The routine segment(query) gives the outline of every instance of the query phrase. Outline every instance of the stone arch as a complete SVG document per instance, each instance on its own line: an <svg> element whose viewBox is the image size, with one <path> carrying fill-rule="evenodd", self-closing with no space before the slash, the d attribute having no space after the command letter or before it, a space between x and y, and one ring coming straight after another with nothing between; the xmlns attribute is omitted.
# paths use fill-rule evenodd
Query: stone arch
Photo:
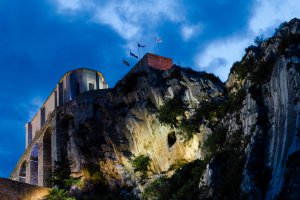
<svg viewBox="0 0 300 200"><path fill-rule="evenodd" d="M72 131L75 127L74 114L71 112L65 113L61 112L57 121L56 128L56 130L54 134L55 142L55 150L56 148L55 155L55 161L60 161L65 157L68 155L68 151L70 135Z"/></svg>
<svg viewBox="0 0 300 200"><path fill-rule="evenodd" d="M23 163L21 165L19 173L19 181L25 183L26 181L26 166L27 168L26 164L27 165L26 161L23 161Z"/></svg>
<svg viewBox="0 0 300 200"><path fill-rule="evenodd" d="M52 132L50 128L48 128L45 132L43 138L42 147L43 145L43 149L42 158L43 156L42 165L43 165L42 170L43 171L42 176L43 174L42 183L43 181L42 185L45 186L51 186L52 165Z"/></svg>
<svg viewBox="0 0 300 200"><path fill-rule="evenodd" d="M39 157L38 159L39 151L39 146L37 143L33 145L30 155L30 184L37 185L38 185L38 163Z"/></svg>

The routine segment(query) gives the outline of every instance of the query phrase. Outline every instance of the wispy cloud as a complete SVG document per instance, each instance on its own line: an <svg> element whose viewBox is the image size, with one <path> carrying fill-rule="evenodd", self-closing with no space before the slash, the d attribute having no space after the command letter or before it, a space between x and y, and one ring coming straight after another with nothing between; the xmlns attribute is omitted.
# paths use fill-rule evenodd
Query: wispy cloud
<svg viewBox="0 0 300 200"><path fill-rule="evenodd" d="M57 4L58 8L60 11L71 10L76 10L80 9L82 5L80 0L53 0L53 2Z"/></svg>
<svg viewBox="0 0 300 200"><path fill-rule="evenodd" d="M274 32L274 28L278 27L279 24L284 21L288 21L293 18L295 17L299 17L300 15L300 4L298 0L287 0L283 2L280 0L257 0L257 4L255 8L253 16L250 21L249 26L249 30L253 32L253 33L257 35L263 33L269 35L273 33Z"/></svg>
<svg viewBox="0 0 300 200"><path fill-rule="evenodd" d="M228 73L233 62L234 62L240 59L244 53L245 47L252 43L250 39L244 38L230 38L230 39L218 41L213 42L206 47L204 51L198 54L195 58L195 65L201 70L205 70L213 73L220 77L222 81L226 81Z"/></svg>
<svg viewBox="0 0 300 200"><path fill-rule="evenodd" d="M214 40L209 43L204 50L200 50L196 55L194 60L195 65L198 66L198 69L203 69L214 73L220 77L224 81L226 81L228 74L233 63L234 62L241 59L244 54L244 49L253 43L255 37L262 34L268 37L272 35L275 28L279 26L280 23L284 21L288 21L293 18L300 16L300 7L299 1L295 0L288 0L283 3L282 1L278 0L257 0L256 6L254 8L253 14L249 21L248 30L242 34L238 35L233 35L226 38L222 38L222 40ZM221 60L224 62L219 62Z"/></svg>
<svg viewBox="0 0 300 200"><path fill-rule="evenodd" d="M192 38L200 34L201 32L201 26L199 25L183 25L181 29L181 33L184 41L188 41Z"/></svg>
<svg viewBox="0 0 300 200"><path fill-rule="evenodd" d="M155 0L140 1L138 0L126 0L122 1L116 0L104 1L82 0L51 0L56 4L57 8L60 12L68 14L70 10L73 11L88 11L91 16L91 21L108 26L114 30L117 34L127 42L124 48L131 48L135 45L137 41L153 42L155 36L159 35L159 31L157 28L162 24L166 22L177 23L181 29L174 30L181 34L183 40L187 41L196 36L200 33L202 27L198 24L193 24L186 16L186 10L180 1L170 0L159 1Z"/></svg>

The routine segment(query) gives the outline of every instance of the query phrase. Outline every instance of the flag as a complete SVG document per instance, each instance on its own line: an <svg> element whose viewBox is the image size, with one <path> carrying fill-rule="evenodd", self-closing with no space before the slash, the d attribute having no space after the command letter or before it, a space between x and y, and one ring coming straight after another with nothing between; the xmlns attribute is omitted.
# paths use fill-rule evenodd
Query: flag
<svg viewBox="0 0 300 200"><path fill-rule="evenodd" d="M137 60L138 58L138 56L133 53L130 51L130 55L136 58Z"/></svg>
<svg viewBox="0 0 300 200"><path fill-rule="evenodd" d="M143 48L147 46L144 45L140 45L142 44L138 43L138 47L139 47Z"/></svg>
<svg viewBox="0 0 300 200"><path fill-rule="evenodd" d="M155 37L155 41L156 43L160 43L163 42L162 39Z"/></svg>
<svg viewBox="0 0 300 200"><path fill-rule="evenodd" d="M129 67L130 66L129 62L123 59L123 64L124 64Z"/></svg>

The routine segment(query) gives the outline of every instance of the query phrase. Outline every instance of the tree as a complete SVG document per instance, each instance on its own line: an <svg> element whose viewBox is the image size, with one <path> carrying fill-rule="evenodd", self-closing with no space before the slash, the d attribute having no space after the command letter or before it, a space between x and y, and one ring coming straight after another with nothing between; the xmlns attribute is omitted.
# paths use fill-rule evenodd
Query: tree
<svg viewBox="0 0 300 200"><path fill-rule="evenodd" d="M65 158L68 156L63 156L62 160L56 162L55 165L52 175L51 181L53 187L50 191L48 195L44 197L44 200L77 200L73 197L71 197L69 191L72 185L76 185L79 184L80 180L81 177L76 178L71 176L71 173L70 162L68 158Z"/></svg>
<svg viewBox="0 0 300 200"><path fill-rule="evenodd" d="M266 40L266 39L262 33L261 35L257 36L254 40L255 44L258 46Z"/></svg>

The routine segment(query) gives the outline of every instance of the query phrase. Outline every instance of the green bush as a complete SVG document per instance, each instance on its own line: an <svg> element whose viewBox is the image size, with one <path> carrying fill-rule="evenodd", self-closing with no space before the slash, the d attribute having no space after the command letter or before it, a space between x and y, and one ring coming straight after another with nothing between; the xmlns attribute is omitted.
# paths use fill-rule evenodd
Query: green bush
<svg viewBox="0 0 300 200"><path fill-rule="evenodd" d="M276 60L276 58L274 57L272 58L270 58L266 61L260 61L257 65L256 69L250 74L249 79L250 80L251 80L253 84L259 86L268 81L269 79L270 81L271 74L273 70Z"/></svg>
<svg viewBox="0 0 300 200"><path fill-rule="evenodd" d="M53 187L48 195L43 198L46 200L75 200L75 198L71 197L69 191L72 185L78 185L80 182L80 177L78 178L72 177L71 174L70 162L66 156L62 156L62 160L55 163L55 166L53 171L51 180Z"/></svg>
<svg viewBox="0 0 300 200"><path fill-rule="evenodd" d="M169 99L158 111L158 119L160 122L162 124L170 126L173 128L175 128L179 129L185 140L186 141L187 141L192 138L195 133L196 133L198 129L198 126L201 122L197 115L192 116L189 118L186 117L185 113L188 109L188 104L177 97L172 98L174 99Z"/></svg>
<svg viewBox="0 0 300 200"><path fill-rule="evenodd" d="M254 43L258 46L262 44L266 39L263 34L260 35L255 37L257 38L254 39Z"/></svg>
<svg viewBox="0 0 300 200"><path fill-rule="evenodd" d="M220 103L216 102L208 102L210 103L204 102L206 103L202 103L202 104L198 109L197 108L195 112L195 116L200 122L203 118L210 122L212 122L217 115L218 111L218 106L219 108Z"/></svg>
<svg viewBox="0 0 300 200"><path fill-rule="evenodd" d="M136 157L135 157L133 161L133 166L135 169L135 171L140 171L145 173L147 171L151 161L150 157L146 155L140 155Z"/></svg>
<svg viewBox="0 0 300 200"><path fill-rule="evenodd" d="M183 117L185 112L187 108L187 103L182 101L181 99L174 97L173 99L169 99L163 106L161 106L158 112L158 120L159 120L161 124L168 125L174 128L179 126L179 122L178 117Z"/></svg>
<svg viewBox="0 0 300 200"><path fill-rule="evenodd" d="M200 195L200 191L198 187L200 179L205 169L206 165L205 161L197 160L187 164L176 170L174 174L170 177L162 176L161 178L157 179L152 183L146 187L142 198L146 199L170 200L169 199L175 200L190 199L194 199Z"/></svg>
<svg viewBox="0 0 300 200"><path fill-rule="evenodd" d="M51 181L53 186L58 187L56 188L67 190L67 191L72 187L70 186L75 185L79 184L80 180L80 176L79 178L72 177L71 174L70 161L66 158L62 158L62 160L55 163L55 166L52 175L52 179Z"/></svg>
<svg viewBox="0 0 300 200"><path fill-rule="evenodd" d="M182 69L178 67L174 67L174 69L172 73L170 74L170 78L174 78L180 80L182 77L181 70Z"/></svg>
<svg viewBox="0 0 300 200"><path fill-rule="evenodd" d="M54 189L51 189L48 195L43 198L43 200L77 200L73 197L70 197L69 191L68 193L66 190L57 188L52 188Z"/></svg>
<svg viewBox="0 0 300 200"><path fill-rule="evenodd" d="M200 72L196 71L189 67L186 67L185 70L186 71L188 75L195 76L199 76L200 74Z"/></svg>
<svg viewBox="0 0 300 200"><path fill-rule="evenodd" d="M217 152L221 150L226 140L226 137L228 129L229 128L221 126L223 127L219 127L214 130L213 131L207 138L204 142L202 147L206 155L206 159L210 160Z"/></svg>
<svg viewBox="0 0 300 200"><path fill-rule="evenodd" d="M220 81L219 77L216 76L212 73L203 72L203 77L210 80L214 83L221 83L221 79Z"/></svg>
<svg viewBox="0 0 300 200"><path fill-rule="evenodd" d="M195 121L197 120L193 117L192 117L188 119L185 118L180 121L179 127L178 127L181 132L180 133L184 138L185 142L189 141L194 135L197 132L198 128L199 121Z"/></svg>

